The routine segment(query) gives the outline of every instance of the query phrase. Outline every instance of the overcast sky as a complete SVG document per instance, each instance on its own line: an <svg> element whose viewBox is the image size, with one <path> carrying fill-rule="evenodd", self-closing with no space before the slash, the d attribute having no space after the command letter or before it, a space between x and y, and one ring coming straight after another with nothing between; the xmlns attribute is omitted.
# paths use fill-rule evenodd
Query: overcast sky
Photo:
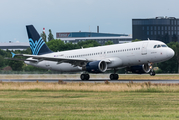
<svg viewBox="0 0 179 120"><path fill-rule="evenodd" d="M76 32L80 31L85 32L91 31L92 32L96 32L97 26L98 24L100 27L100 32L111 33L119 33L132 34L132 18L153 18L157 16L163 16L174 17L179 18L179 0L0 0L0 42L2 43L11 41L14 42L18 41L21 42L28 42L28 39L25 26L32 23L39 33L41 33L44 27L46 29L46 33L48 36L48 30L51 29L55 38L56 38L56 32Z"/></svg>

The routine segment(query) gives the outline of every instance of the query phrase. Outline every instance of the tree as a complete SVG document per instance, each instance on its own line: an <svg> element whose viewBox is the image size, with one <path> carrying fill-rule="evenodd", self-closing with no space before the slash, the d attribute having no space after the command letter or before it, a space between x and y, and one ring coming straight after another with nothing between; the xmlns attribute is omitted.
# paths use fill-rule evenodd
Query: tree
<svg viewBox="0 0 179 120"><path fill-rule="evenodd" d="M49 29L48 41L54 40L54 39L51 29Z"/></svg>
<svg viewBox="0 0 179 120"><path fill-rule="evenodd" d="M45 32L42 32L41 35L42 39L46 42L46 36Z"/></svg>
<svg viewBox="0 0 179 120"><path fill-rule="evenodd" d="M109 41L105 42L105 45L112 45L114 43L112 41Z"/></svg>
<svg viewBox="0 0 179 120"><path fill-rule="evenodd" d="M177 62L178 70L178 74L179 72L179 43L177 42L172 42L168 44L167 45L174 50L175 54L173 58L173 59L177 59L175 61L176 64Z"/></svg>
<svg viewBox="0 0 179 120"><path fill-rule="evenodd" d="M96 41L94 40L88 40L86 41L82 41L77 43L80 48L83 47L83 48L96 47L101 45Z"/></svg>
<svg viewBox="0 0 179 120"><path fill-rule="evenodd" d="M3 56L0 55L0 68L4 66L5 64L4 65L4 60Z"/></svg>
<svg viewBox="0 0 179 120"><path fill-rule="evenodd" d="M139 39L134 39L136 40L132 40L132 42L142 41Z"/></svg>
<svg viewBox="0 0 179 120"><path fill-rule="evenodd" d="M21 71L23 66L23 62L21 61L10 60L9 62L9 66L13 69L11 70L17 71Z"/></svg>
<svg viewBox="0 0 179 120"><path fill-rule="evenodd" d="M24 71L46 71L48 70L40 68L33 66L29 65L25 65L22 67Z"/></svg>
<svg viewBox="0 0 179 120"><path fill-rule="evenodd" d="M169 47L173 49L175 53L174 57L167 61L160 63L158 63L158 67L164 72L166 72L173 73L171 72L179 73L179 43L177 42L171 42L167 44Z"/></svg>
<svg viewBox="0 0 179 120"><path fill-rule="evenodd" d="M48 45L49 49L55 52L59 51L63 51L66 49L64 48L65 46L64 42L59 39L55 39L53 40L52 40L48 42L47 43L47 47Z"/></svg>

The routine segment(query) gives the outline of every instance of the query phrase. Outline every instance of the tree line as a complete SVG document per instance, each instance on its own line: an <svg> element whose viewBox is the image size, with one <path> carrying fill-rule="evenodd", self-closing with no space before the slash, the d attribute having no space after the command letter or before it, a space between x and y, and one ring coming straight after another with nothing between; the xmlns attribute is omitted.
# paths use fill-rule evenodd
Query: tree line
<svg viewBox="0 0 179 120"><path fill-rule="evenodd" d="M8 50L4 51L5 50L0 50L0 67L1 71L4 67L10 66L11 67L13 71L47 71L47 70L31 66L32 65L27 65L22 61L18 61L3 59L6 57L10 58L12 57L11 52L13 52L17 54L31 54L31 51L29 47L27 50L19 51L21 50L12 51ZM69 43L65 43L59 39L54 39L47 42L46 43L49 48L53 51L55 52L69 50L85 48L101 46L99 43L93 40L83 41L79 42L76 44ZM175 52L175 54L173 58L167 61L160 63L154 65L154 67L158 67L159 68L158 72L161 73L179 73L179 43L177 42L172 42L168 44L167 43L168 47L172 48ZM104 44L107 45L113 44L113 42L109 41ZM124 68L123 70L120 70L120 73L125 73L125 72ZM140 40L135 40L132 42L138 41Z"/></svg>

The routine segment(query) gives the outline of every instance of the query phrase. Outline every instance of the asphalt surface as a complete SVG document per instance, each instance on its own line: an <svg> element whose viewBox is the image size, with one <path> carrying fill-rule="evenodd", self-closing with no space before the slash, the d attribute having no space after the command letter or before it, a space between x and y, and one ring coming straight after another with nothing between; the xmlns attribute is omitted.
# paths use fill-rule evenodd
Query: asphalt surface
<svg viewBox="0 0 179 120"><path fill-rule="evenodd" d="M79 79L60 79L61 80L65 82L78 82L93 83L97 82L100 83L104 83L104 81L108 80L109 82L116 83L128 83L132 81L135 83L142 83L151 81L149 82L154 83L179 83L179 80L117 80L101 79L92 79L84 81L83 81ZM38 80L38 82L54 82L54 83L59 81L59 79L6 79L1 79L2 82L36 82Z"/></svg>

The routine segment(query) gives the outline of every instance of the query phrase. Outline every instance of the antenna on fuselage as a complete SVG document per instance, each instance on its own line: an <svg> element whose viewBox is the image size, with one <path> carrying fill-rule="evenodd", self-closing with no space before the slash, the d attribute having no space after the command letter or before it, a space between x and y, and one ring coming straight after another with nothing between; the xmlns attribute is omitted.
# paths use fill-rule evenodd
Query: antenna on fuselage
<svg viewBox="0 0 179 120"><path fill-rule="evenodd" d="M149 37L148 40L149 41L150 41Z"/></svg>

